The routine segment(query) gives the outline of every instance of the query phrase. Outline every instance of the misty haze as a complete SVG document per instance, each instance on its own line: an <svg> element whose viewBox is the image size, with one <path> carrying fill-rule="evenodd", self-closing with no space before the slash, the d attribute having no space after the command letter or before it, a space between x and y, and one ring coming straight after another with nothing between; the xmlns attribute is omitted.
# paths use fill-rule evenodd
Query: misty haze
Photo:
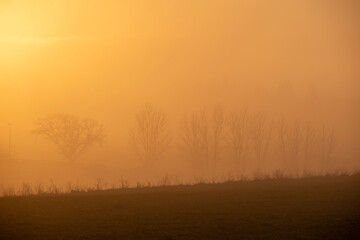
<svg viewBox="0 0 360 240"><path fill-rule="evenodd" d="M360 239L360 145L360 2L355 0L273 1L218 0L177 1L163 0L103 1L67 0L46 1L0 0L0 239Z"/></svg>

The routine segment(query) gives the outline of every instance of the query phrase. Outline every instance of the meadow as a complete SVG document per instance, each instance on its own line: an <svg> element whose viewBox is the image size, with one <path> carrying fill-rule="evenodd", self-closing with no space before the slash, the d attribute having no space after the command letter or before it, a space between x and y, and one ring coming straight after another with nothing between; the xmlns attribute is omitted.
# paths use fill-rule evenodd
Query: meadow
<svg viewBox="0 0 360 240"><path fill-rule="evenodd" d="M143 187L82 192L73 191L69 193L6 197L0 198L0 239L164 239L360 239L360 233L358 229L360 222L360 174L353 175L308 177L299 179L270 179L250 181L230 181L223 183L205 183L190 185Z"/></svg>

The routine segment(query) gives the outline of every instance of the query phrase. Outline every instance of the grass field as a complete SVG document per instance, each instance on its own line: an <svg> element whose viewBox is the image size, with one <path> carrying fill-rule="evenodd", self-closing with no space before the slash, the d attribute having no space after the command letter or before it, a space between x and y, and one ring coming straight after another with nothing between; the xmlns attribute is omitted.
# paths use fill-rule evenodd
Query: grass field
<svg viewBox="0 0 360 240"><path fill-rule="evenodd" d="M55 195L0 198L0 239L165 239L360 239L360 176L316 177L294 180L269 180L249 182L237 182L217 184L202 184L191 186L178 186L120 190L110 190L98 192Z"/></svg>

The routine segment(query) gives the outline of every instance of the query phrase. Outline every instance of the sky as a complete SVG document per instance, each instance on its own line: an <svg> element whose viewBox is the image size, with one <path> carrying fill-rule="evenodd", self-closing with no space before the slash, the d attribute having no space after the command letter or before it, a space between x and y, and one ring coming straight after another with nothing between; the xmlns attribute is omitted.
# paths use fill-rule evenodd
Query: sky
<svg viewBox="0 0 360 240"><path fill-rule="evenodd" d="M230 112L246 108L253 112L264 112L274 119L296 119L334 126L338 136L339 161L344 161L352 167L359 166L360 123L360 2L355 0L255 1L176 0L134 1L57 0L51 1L0 0L0 158L6 163L8 148L8 124L12 123L12 156L19 161L25 161L30 167L33 162L65 162L51 144L30 134L37 119L52 113L66 113L95 119L104 124L107 130L107 140L102 148L95 148L80 160L84 163L113 164L120 166L132 166L134 160L128 150L128 132L135 120L135 114L146 104L152 104L167 113L175 139L180 119L185 113L220 105ZM171 151L176 152L177 144L173 144Z"/></svg>

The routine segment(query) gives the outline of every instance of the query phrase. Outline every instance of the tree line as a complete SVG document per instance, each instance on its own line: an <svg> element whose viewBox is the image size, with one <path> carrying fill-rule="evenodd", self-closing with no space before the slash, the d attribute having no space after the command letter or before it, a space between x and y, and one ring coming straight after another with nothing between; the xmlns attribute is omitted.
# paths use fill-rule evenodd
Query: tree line
<svg viewBox="0 0 360 240"><path fill-rule="evenodd" d="M292 122L281 121L275 122L265 114L252 114L246 110L235 112L226 112L218 106L210 111L203 109L184 116L175 134L170 131L169 122L166 113L149 105L143 108L135 117L135 127L129 131L129 144L134 154L142 165L146 167L150 166L157 162L167 150L175 135L180 146L195 170L202 171L219 167L225 158L231 159L237 171L244 171L250 162L256 166L256 171L261 171L269 156L270 152L275 153L275 157L290 171L306 170L315 161L324 168L332 158L335 140L334 129L326 126L316 127L310 123ZM68 160L74 161L91 147L104 142L106 136L104 126L95 120L89 119L81 119L72 115L56 114L38 120L33 134L43 137L57 146L60 153Z"/></svg>

